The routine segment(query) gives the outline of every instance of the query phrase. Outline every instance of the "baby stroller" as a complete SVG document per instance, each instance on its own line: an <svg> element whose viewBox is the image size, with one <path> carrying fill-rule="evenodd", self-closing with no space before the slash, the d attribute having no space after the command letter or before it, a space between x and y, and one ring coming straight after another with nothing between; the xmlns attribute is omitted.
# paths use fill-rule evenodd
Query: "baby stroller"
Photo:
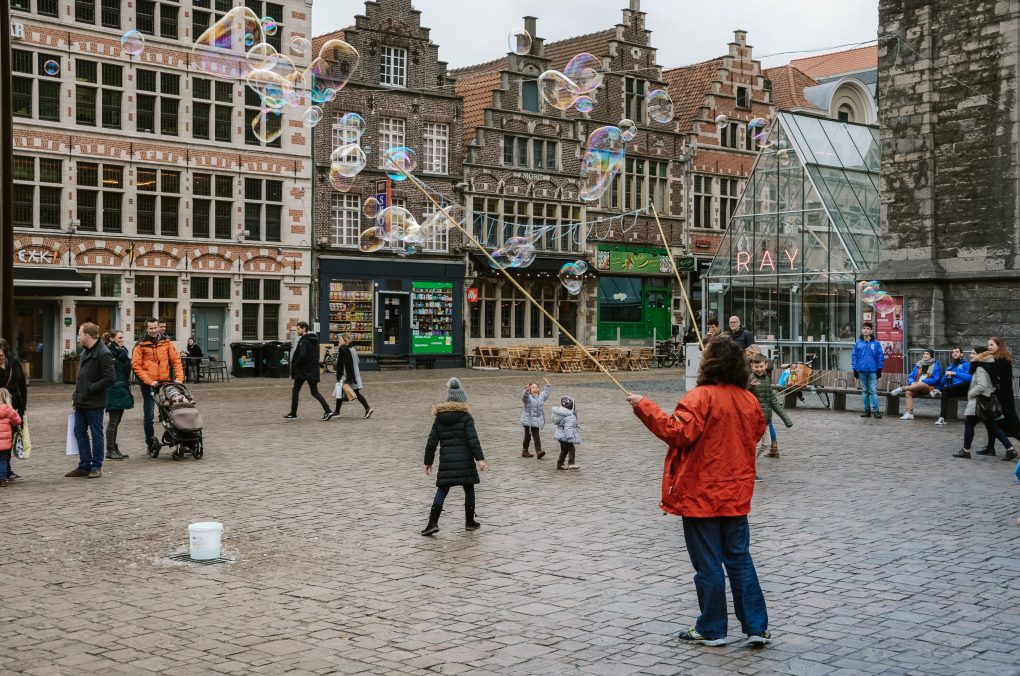
<svg viewBox="0 0 1020 676"><path fill-rule="evenodd" d="M162 440L151 440L148 452L149 457L157 458L162 447L175 447L172 456L173 460L179 460L188 452L197 460L203 457L203 421L194 399L187 387L179 382L162 382L157 385L155 396L160 421L164 429Z"/></svg>

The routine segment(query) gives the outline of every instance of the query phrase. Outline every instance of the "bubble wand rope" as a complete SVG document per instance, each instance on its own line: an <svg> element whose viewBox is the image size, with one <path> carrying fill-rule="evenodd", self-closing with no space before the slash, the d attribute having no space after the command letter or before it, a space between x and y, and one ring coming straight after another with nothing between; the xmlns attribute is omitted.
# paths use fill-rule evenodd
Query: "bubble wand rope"
<svg viewBox="0 0 1020 676"><path fill-rule="evenodd" d="M397 170L406 176L415 186L446 218L455 227L475 246L484 254L494 268L499 270L514 287L519 291L539 310L607 376L617 387L627 395L631 394L606 368L601 362L597 359L538 302L510 274L506 269L502 268L482 245L463 227L452 218L447 212L422 186L419 180L413 175L402 170ZM395 166L395 162L388 160Z"/></svg>
<svg viewBox="0 0 1020 676"><path fill-rule="evenodd" d="M821 371L817 371L812 373L807 382L803 383L796 383L787 386L776 393L780 395L786 395L796 391L801 390L816 383L825 377L825 373Z"/></svg>
<svg viewBox="0 0 1020 676"><path fill-rule="evenodd" d="M691 304L683 282L678 270L658 214L653 200L650 205L663 243L670 261L671 267L678 282L688 311L691 319L691 323L695 330L696 335L700 348L704 351L704 343Z"/></svg>

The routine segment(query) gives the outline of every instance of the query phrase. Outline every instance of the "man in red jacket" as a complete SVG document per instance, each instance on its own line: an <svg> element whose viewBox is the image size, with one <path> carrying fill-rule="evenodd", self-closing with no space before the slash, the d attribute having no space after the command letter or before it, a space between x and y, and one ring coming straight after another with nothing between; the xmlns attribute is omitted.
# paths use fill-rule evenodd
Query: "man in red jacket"
<svg viewBox="0 0 1020 676"><path fill-rule="evenodd" d="M682 517L685 541L693 567L701 614L694 625L679 635L679 640L712 646L725 645L727 633L727 608L724 568L734 594L734 609L750 646L764 646L771 641L764 598L749 550L749 528L747 518L755 484L755 445L767 428L759 401L746 387L750 376L742 348L728 337L718 337L707 343L698 375L697 386L680 401L671 416L643 395L632 394L626 398L647 429L669 445L663 475L661 509Z"/></svg>

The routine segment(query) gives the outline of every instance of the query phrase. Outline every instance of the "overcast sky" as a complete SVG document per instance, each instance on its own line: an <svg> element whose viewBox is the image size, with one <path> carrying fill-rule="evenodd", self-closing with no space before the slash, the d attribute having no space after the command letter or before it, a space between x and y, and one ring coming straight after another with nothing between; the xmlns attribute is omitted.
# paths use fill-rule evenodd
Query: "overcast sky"
<svg viewBox="0 0 1020 676"><path fill-rule="evenodd" d="M815 49L875 39L877 31L877 0L845 2L810 0L731 0L715 2L696 2L692 0L641 0L660 66L671 67L699 62L725 54L735 29L746 29L756 58L787 51ZM422 25L431 28L432 41L440 46L440 57L455 68L488 61L502 56L507 50L507 36L522 26L521 16L538 16L538 35L551 41L610 28L621 21L621 10L629 4L628 0L414 0L414 6L422 12ZM364 0L313 0L313 33L317 35L350 25L355 14L364 13ZM763 65L770 68L816 52L762 58Z"/></svg>

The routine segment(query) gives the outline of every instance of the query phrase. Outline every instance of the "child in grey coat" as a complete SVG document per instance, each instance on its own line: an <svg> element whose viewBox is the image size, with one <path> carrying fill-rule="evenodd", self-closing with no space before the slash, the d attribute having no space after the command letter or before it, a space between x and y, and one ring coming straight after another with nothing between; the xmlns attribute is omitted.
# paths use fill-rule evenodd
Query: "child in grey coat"
<svg viewBox="0 0 1020 676"><path fill-rule="evenodd" d="M530 440L534 438L537 459L542 459L545 454L541 446L539 430L543 428L545 423L544 412L544 405L551 393L552 388L548 378L543 378L545 387L540 391L537 383L529 383L523 392L521 397L524 408L521 417L521 423L525 431L521 457L529 458L534 456L529 451Z"/></svg>
<svg viewBox="0 0 1020 676"><path fill-rule="evenodd" d="M560 405L552 409L553 419L556 426L555 438L559 441L561 450L557 464L557 469L561 470L568 469L580 469L579 465L575 464L576 445L581 443L580 427L577 420L575 402L571 397L565 396L561 398Z"/></svg>

